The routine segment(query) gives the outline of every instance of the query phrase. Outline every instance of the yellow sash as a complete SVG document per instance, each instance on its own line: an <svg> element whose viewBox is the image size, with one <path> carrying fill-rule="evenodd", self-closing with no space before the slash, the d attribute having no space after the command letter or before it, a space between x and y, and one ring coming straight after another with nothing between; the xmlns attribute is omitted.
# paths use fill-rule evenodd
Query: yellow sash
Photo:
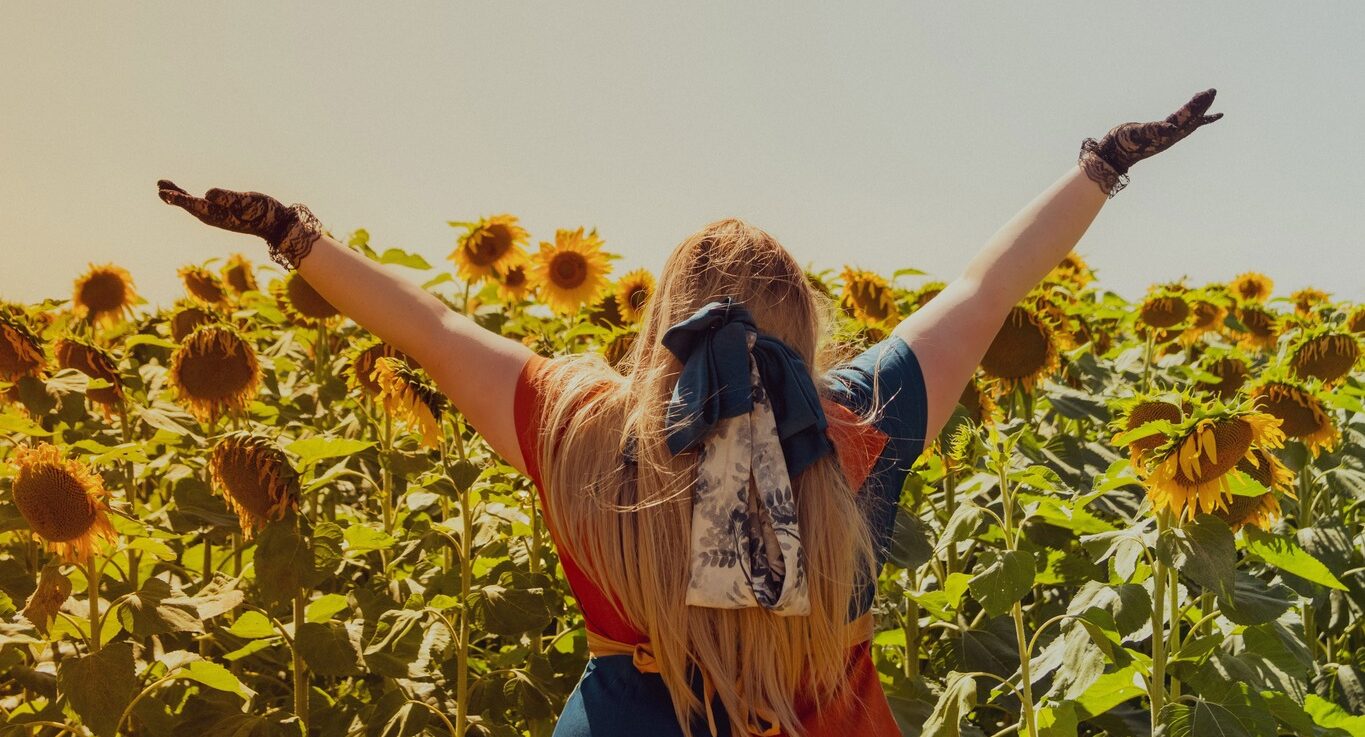
<svg viewBox="0 0 1365 737"><path fill-rule="evenodd" d="M657 673L661 671L649 641L636 644L623 643L588 630L587 641L591 658L619 655L630 655L634 666L640 673ZM871 612L867 612L847 626L845 643L847 647L853 647L872 638L874 625ZM753 710L760 720L767 722L768 726L762 727L755 725L750 721L747 725L747 734L756 737L770 737L780 734L780 727L774 713L766 709L759 708ZM716 688L704 670L702 674L708 724L712 737L718 734L712 711L712 703Z"/></svg>

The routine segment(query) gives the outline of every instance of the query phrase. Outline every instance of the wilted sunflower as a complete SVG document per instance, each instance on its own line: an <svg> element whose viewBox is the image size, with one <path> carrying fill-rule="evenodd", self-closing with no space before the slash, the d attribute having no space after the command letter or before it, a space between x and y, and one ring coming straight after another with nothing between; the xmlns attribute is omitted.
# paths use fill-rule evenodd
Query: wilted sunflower
<svg viewBox="0 0 1365 737"><path fill-rule="evenodd" d="M312 327L327 323L340 314L338 310L310 285L296 270L292 270L283 281L277 280L271 283L271 290L282 310L292 320L302 325Z"/></svg>
<svg viewBox="0 0 1365 737"><path fill-rule="evenodd" d="M1253 448L1252 458L1244 458L1238 464L1237 469L1253 478L1269 490L1256 496L1232 495L1225 508L1215 511L1214 515L1225 521L1235 533L1247 524L1268 530L1283 514L1276 495L1273 490L1278 489L1292 495L1292 473L1270 452Z"/></svg>
<svg viewBox="0 0 1365 737"><path fill-rule="evenodd" d="M1355 308L1349 315L1346 320L1346 326L1352 333L1359 334L1365 334L1365 304Z"/></svg>
<svg viewBox="0 0 1365 737"><path fill-rule="evenodd" d="M1290 298L1294 304L1296 313L1304 318L1312 315L1315 308L1328 302L1330 295L1324 291L1311 287L1306 287L1291 294Z"/></svg>
<svg viewBox="0 0 1365 737"><path fill-rule="evenodd" d="M1190 305L1181 294L1165 288L1155 290L1146 297L1139 310L1139 317L1147 326L1160 329L1172 328L1184 322L1189 316L1191 312Z"/></svg>
<svg viewBox="0 0 1365 737"><path fill-rule="evenodd" d="M442 440L442 434L439 417L447 405L447 398L406 363L399 359L388 357L381 357L376 360L372 376L381 388L380 395L388 412L413 426L421 427L424 442L428 447L439 448Z"/></svg>
<svg viewBox="0 0 1365 737"><path fill-rule="evenodd" d="M939 281L932 281L920 287L912 296L911 301L914 310L921 308L946 288L946 283Z"/></svg>
<svg viewBox="0 0 1365 737"><path fill-rule="evenodd" d="M1212 300L1195 297L1190 301L1190 324L1186 329L1182 337L1186 343L1193 343L1207 333L1219 331L1223 325L1227 312L1225 307Z"/></svg>
<svg viewBox="0 0 1365 737"><path fill-rule="evenodd" d="M581 226L576 230L560 229L556 231L555 243L541 242L539 251L534 257L532 281L541 297L550 308L562 314L571 314L595 298L606 284L606 276L610 269L607 256L602 250L603 242L594 232L585 235Z"/></svg>
<svg viewBox="0 0 1365 737"><path fill-rule="evenodd" d="M1255 272L1246 272L1236 277L1229 287L1230 291L1242 301L1253 302L1264 302L1270 295L1273 290L1273 281L1265 275Z"/></svg>
<svg viewBox="0 0 1365 737"><path fill-rule="evenodd" d="M63 458L58 447L41 441L36 447L19 446L14 449L12 462L17 469L12 488L16 506L37 539L66 562L83 563L90 559L98 539L113 541L116 535L107 515L106 497L108 493L99 474L79 460Z"/></svg>
<svg viewBox="0 0 1365 737"><path fill-rule="evenodd" d="M235 431L226 434L215 446L210 456L209 467L215 487L237 515L244 538L249 539L270 520L281 520L289 510L296 510L300 494L298 476L280 448L268 438L243 431Z"/></svg>
<svg viewBox="0 0 1365 737"><path fill-rule="evenodd" d="M1059 365L1057 343L1053 329L1036 313L1024 306L1016 306L1011 311L981 361L981 367L985 374L998 380L997 386L1000 393L1007 393L1018 385L1029 391L1043 378L1056 371Z"/></svg>
<svg viewBox="0 0 1365 737"><path fill-rule="evenodd" d="M1283 381L1268 379L1259 382L1250 392L1258 410L1265 412L1281 420L1281 429L1286 436L1304 443L1312 455L1316 456L1323 450L1329 451L1340 442L1340 432L1328 414L1321 400L1305 386Z"/></svg>
<svg viewBox="0 0 1365 737"><path fill-rule="evenodd" d="M77 337L67 336L57 341L54 346L54 351L60 367L75 369L92 378L102 379L110 383L110 387L90 389L86 392L88 398L104 406L107 414L108 408L118 406L124 398L116 361L103 349Z"/></svg>
<svg viewBox="0 0 1365 737"><path fill-rule="evenodd" d="M252 263L241 253L233 253L222 268L221 273L223 282L237 294L241 294L248 291L258 291L259 289Z"/></svg>
<svg viewBox="0 0 1365 737"><path fill-rule="evenodd" d="M1199 388L1213 393L1221 400L1231 399L1246 384L1250 372L1247 363L1239 357L1223 353L1215 354L1210 353L1200 361L1199 368L1219 378L1217 382L1199 382Z"/></svg>
<svg viewBox="0 0 1365 737"><path fill-rule="evenodd" d="M261 373L255 350L232 327L221 324L208 324L195 329L173 353L169 373L179 399L200 420L212 423L222 412L243 410L256 394L261 382Z"/></svg>
<svg viewBox="0 0 1365 737"><path fill-rule="evenodd" d="M7 315L0 315L0 380L15 381L24 376L38 376L45 366L46 360L41 341L26 324Z"/></svg>
<svg viewBox="0 0 1365 737"><path fill-rule="evenodd" d="M1248 330L1239 337L1239 344L1251 349L1268 350L1272 349L1276 346L1280 333L1280 317L1273 312L1259 305L1246 303L1239 306L1237 313L1237 318Z"/></svg>
<svg viewBox="0 0 1365 737"><path fill-rule="evenodd" d="M189 294L209 304L222 304L226 299L227 293L219 277L204 267L193 264L182 266L177 272Z"/></svg>
<svg viewBox="0 0 1365 737"><path fill-rule="evenodd" d="M604 356L610 365L619 372L625 374L629 373L630 367L626 365L625 361L633 347L638 334L635 329L621 331L614 335L603 349Z"/></svg>
<svg viewBox="0 0 1365 737"><path fill-rule="evenodd" d="M527 263L519 263L509 268L498 280L498 293L500 298L506 302L514 303L522 300L531 292L529 278L527 271L528 267Z"/></svg>
<svg viewBox="0 0 1365 737"><path fill-rule="evenodd" d="M637 322L641 319L645 306L654 292L655 286L655 278L647 269L637 269L624 275L618 282L616 289L616 299L624 320L631 322Z"/></svg>
<svg viewBox="0 0 1365 737"><path fill-rule="evenodd" d="M1183 421L1169 441L1154 452L1154 462L1145 481L1154 509L1168 509L1177 519L1191 520L1198 514L1225 509L1231 495L1229 474L1234 473L1239 462L1244 458L1256 459L1252 449L1282 447L1284 437L1276 418L1260 412L1215 407L1214 409L1198 411Z"/></svg>
<svg viewBox="0 0 1365 737"><path fill-rule="evenodd" d="M177 342L181 342L198 326L218 321L216 315L203 307L186 300L179 300L175 311L169 321L172 338Z"/></svg>
<svg viewBox="0 0 1365 737"><path fill-rule="evenodd" d="M373 396L380 393L381 387L372 375L378 358L387 357L396 358L408 363L416 363L401 351L376 337L372 336L361 341L348 351L346 374L347 383L351 390L359 391Z"/></svg>
<svg viewBox="0 0 1365 737"><path fill-rule="evenodd" d="M459 238L457 247L446 257L455 263L459 277L464 281L472 283L497 275L505 275L510 268L527 260L523 246L529 238L529 233L518 224L518 218L508 213L481 218L477 223L449 222L452 226L465 228L466 232Z"/></svg>
<svg viewBox="0 0 1365 737"><path fill-rule="evenodd" d="M841 276L843 287L841 298L841 305L847 313L869 324L882 323L897 320L900 315L893 291L889 283L880 275L870 271L845 266Z"/></svg>
<svg viewBox="0 0 1365 737"><path fill-rule="evenodd" d="M1121 434L1138 429L1152 422L1161 421L1169 422L1173 426L1179 425L1184 415L1181 404L1177 404L1173 397L1157 398L1159 395L1140 395L1119 402L1115 429ZM1145 476L1147 471L1147 462L1152 452L1167 442L1169 438L1164 433L1159 433L1136 439L1128 443L1131 465L1140 476Z"/></svg>
<svg viewBox="0 0 1365 737"><path fill-rule="evenodd" d="M90 322L110 324L117 322L121 317L131 314L132 308L140 299L135 289L130 273L125 269L112 263L100 266L90 263L88 271L75 282L72 301L73 311L78 317L86 317Z"/></svg>
<svg viewBox="0 0 1365 737"><path fill-rule="evenodd" d="M1302 332L1289 350L1289 365L1295 376L1301 379L1317 379L1329 386L1349 374L1360 359L1361 351L1359 340L1351 333L1329 326L1322 326Z"/></svg>
<svg viewBox="0 0 1365 737"><path fill-rule="evenodd" d="M1072 251L1049 273L1048 278L1070 284L1074 288L1078 290L1082 289L1094 279L1094 272L1080 255Z"/></svg>

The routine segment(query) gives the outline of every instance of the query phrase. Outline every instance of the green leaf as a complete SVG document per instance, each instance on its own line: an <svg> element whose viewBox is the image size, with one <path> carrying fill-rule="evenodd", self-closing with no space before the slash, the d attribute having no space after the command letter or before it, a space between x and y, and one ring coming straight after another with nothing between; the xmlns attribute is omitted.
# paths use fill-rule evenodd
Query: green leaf
<svg viewBox="0 0 1365 737"><path fill-rule="evenodd" d="M1216 517L1200 514L1195 520L1180 527L1173 527L1164 531L1158 539L1156 552L1160 559L1203 587L1215 593L1231 592L1236 559L1236 550L1234 538L1228 525Z"/></svg>
<svg viewBox="0 0 1365 737"><path fill-rule="evenodd" d="M944 550L949 545L969 538L974 535L985 517L984 511L972 503L961 503L954 511L945 525L935 550Z"/></svg>
<svg viewBox="0 0 1365 737"><path fill-rule="evenodd" d="M1023 598L1031 589L1036 573L1034 556L1022 551L1004 551L992 564L969 580L969 587L973 595L990 616L999 616L1009 611L1013 604Z"/></svg>
<svg viewBox="0 0 1365 737"><path fill-rule="evenodd" d="M336 523L322 522L314 529L310 540L299 534L292 517L268 523L259 537L255 554L257 582L268 604L290 601L302 589L311 588L325 580L341 560L343 532Z"/></svg>
<svg viewBox="0 0 1365 737"><path fill-rule="evenodd" d="M487 631L500 635L513 636L542 629L549 624L552 617L541 589L508 588L497 584L477 588L472 594L473 605L482 615L482 622Z"/></svg>
<svg viewBox="0 0 1365 737"><path fill-rule="evenodd" d="M1078 737L1078 718L1074 702L1063 702L1056 705L1049 705L1038 708L1036 719L1039 737Z"/></svg>
<svg viewBox="0 0 1365 737"><path fill-rule="evenodd" d="M1132 666L1102 675L1093 682L1076 701L1078 707L1085 719L1103 714L1123 703L1147 693L1142 675Z"/></svg>
<svg viewBox="0 0 1365 737"><path fill-rule="evenodd" d="M327 622L336 614L348 608L349 604L346 596L334 593L328 593L312 601L307 605L305 613L306 620L310 622L321 623Z"/></svg>
<svg viewBox="0 0 1365 737"><path fill-rule="evenodd" d="M244 699L251 699L256 692L245 685L234 675L221 665L207 660L196 660L189 663L181 672L190 679L201 684L217 690L238 695Z"/></svg>
<svg viewBox="0 0 1365 737"><path fill-rule="evenodd" d="M179 632L203 633L203 626L197 608L162 579L153 578L147 580L139 590L129 595L118 609L119 622L130 632L141 637Z"/></svg>
<svg viewBox="0 0 1365 737"><path fill-rule="evenodd" d="M391 548L397 541L394 537L378 529L363 524L353 523L344 530L344 538L347 544L347 551L354 553L364 553Z"/></svg>
<svg viewBox="0 0 1365 737"><path fill-rule="evenodd" d="M380 264L395 264L419 270L427 270L431 268L430 264L420 255L407 252L397 248L388 248L377 259Z"/></svg>
<svg viewBox="0 0 1365 737"><path fill-rule="evenodd" d="M1246 541L1245 550L1250 554L1255 555L1274 567L1318 584L1340 590L1348 590L1324 564L1299 546L1297 542L1289 537L1264 531L1257 527L1250 525L1244 528Z"/></svg>
<svg viewBox="0 0 1365 737"><path fill-rule="evenodd" d="M1315 723L1325 728L1343 730L1353 737L1365 737L1365 716L1352 716L1336 704L1311 693L1305 697L1304 709L1312 718Z"/></svg>
<svg viewBox="0 0 1365 737"><path fill-rule="evenodd" d="M955 572L949 575L942 589L919 593L907 590L905 594L921 607L937 618L944 621L953 621L962 598L968 587L971 575L959 572Z"/></svg>
<svg viewBox="0 0 1365 737"><path fill-rule="evenodd" d="M945 687L928 719L923 723L921 737L960 737L960 721L966 717L977 707L977 687L975 679L962 673L954 672L949 675Z"/></svg>
<svg viewBox="0 0 1365 737"><path fill-rule="evenodd" d="M1220 705L1196 699L1192 703L1175 703L1164 705L1159 714L1159 726L1156 732L1157 737L1204 737L1208 735L1216 735L1220 737L1256 737L1249 731L1232 711Z"/></svg>
<svg viewBox="0 0 1365 737"><path fill-rule="evenodd" d="M85 725L98 737L114 737L120 716L138 691L132 647L127 641L107 644L99 652L79 658L64 659L58 667L57 689Z"/></svg>
<svg viewBox="0 0 1365 737"><path fill-rule="evenodd" d="M256 639L272 637L279 634L275 627L266 616L254 610L249 610L240 615L227 630L231 634L237 637L248 639Z"/></svg>
<svg viewBox="0 0 1365 737"><path fill-rule="evenodd" d="M1218 596L1218 604L1221 614L1229 620L1237 624L1252 625L1274 621L1289 608L1296 599L1294 592L1282 583L1268 584L1258 578L1243 571L1237 571L1232 597Z"/></svg>
<svg viewBox="0 0 1365 737"><path fill-rule="evenodd" d="M299 456L301 465L305 465L318 460L335 457L350 456L375 445L374 441L367 441L345 438L313 437L295 441L286 446L287 450Z"/></svg>
<svg viewBox="0 0 1365 737"><path fill-rule="evenodd" d="M319 675L340 677L359 673L361 664L359 623L352 626L342 622L305 622L298 629L296 644L310 669Z"/></svg>

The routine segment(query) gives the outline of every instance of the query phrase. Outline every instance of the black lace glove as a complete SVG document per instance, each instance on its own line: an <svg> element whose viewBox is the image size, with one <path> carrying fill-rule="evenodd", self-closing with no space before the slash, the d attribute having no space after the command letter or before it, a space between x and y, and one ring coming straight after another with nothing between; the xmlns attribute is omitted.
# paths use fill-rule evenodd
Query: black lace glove
<svg viewBox="0 0 1365 737"><path fill-rule="evenodd" d="M1098 183L1103 191L1112 197L1128 183L1127 173L1132 164L1165 150L1203 125L1220 119L1223 114L1205 115L1217 91L1211 88L1197 94L1178 110L1163 120L1145 123L1128 122L1114 127L1099 141L1089 137L1082 142L1079 163L1089 177Z"/></svg>
<svg viewBox="0 0 1365 737"><path fill-rule="evenodd" d="M310 251L315 240L325 232L320 222L306 206L297 203L291 206L286 206L274 198L258 192L240 192L215 188L208 190L203 198L194 197L169 180L158 180L158 195L164 202L181 207L206 224L224 229L258 236L266 240L271 259L287 270L297 269L298 264Z"/></svg>

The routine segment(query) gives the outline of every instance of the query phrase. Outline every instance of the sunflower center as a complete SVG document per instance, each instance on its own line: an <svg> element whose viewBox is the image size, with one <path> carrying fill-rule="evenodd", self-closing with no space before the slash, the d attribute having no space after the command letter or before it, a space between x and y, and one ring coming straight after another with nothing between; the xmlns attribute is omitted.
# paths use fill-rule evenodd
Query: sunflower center
<svg viewBox="0 0 1365 737"><path fill-rule="evenodd" d="M1220 310L1217 305L1204 301L1198 301L1193 305L1194 321L1194 327L1200 329L1208 329L1212 327L1220 314Z"/></svg>
<svg viewBox="0 0 1365 737"><path fill-rule="evenodd" d="M1015 306L980 363L983 369L992 376L1004 379L1020 379L1031 376L1045 366L1049 348L1049 337L1041 325L1023 308Z"/></svg>
<svg viewBox="0 0 1365 737"><path fill-rule="evenodd" d="M1149 325L1159 328L1168 328L1176 325L1183 321L1189 315L1190 309L1188 304L1183 299L1168 296L1156 298L1148 301L1141 308L1141 318Z"/></svg>
<svg viewBox="0 0 1365 737"><path fill-rule="evenodd" d="M471 239L467 247L467 251L470 261L477 266L486 267L495 263L512 247L512 233L505 224L494 223L486 226L479 236Z"/></svg>
<svg viewBox="0 0 1365 737"><path fill-rule="evenodd" d="M1291 363L1293 369L1300 378L1315 378L1329 384L1349 373L1359 357L1359 348L1354 339L1343 335L1321 335L1305 343L1295 353Z"/></svg>
<svg viewBox="0 0 1365 737"><path fill-rule="evenodd" d="M121 309L127 298L126 286L119 274L105 271L99 271L91 274L83 284L80 291L80 302L92 312L97 314L115 311Z"/></svg>
<svg viewBox="0 0 1365 737"><path fill-rule="evenodd" d="M1262 506L1266 497L1270 496L1270 492L1257 496L1233 495L1226 508L1214 510L1213 514L1232 526L1238 526L1246 523Z"/></svg>
<svg viewBox="0 0 1365 737"><path fill-rule="evenodd" d="M511 288L520 288L526 284L527 279L524 267L517 266L507 272L504 278L504 283Z"/></svg>
<svg viewBox="0 0 1365 737"><path fill-rule="evenodd" d="M1253 431L1250 423L1236 417L1216 423L1211 427L1217 461L1211 460L1207 446L1199 456L1199 467L1194 478L1187 476L1184 466L1179 466L1174 478L1177 483L1183 486L1192 486L1205 483L1219 478L1235 467L1250 449L1253 438ZM1201 427L1197 429L1181 442L1182 447L1197 442L1196 433L1201 434L1205 432ZM1182 448L1177 448L1174 452L1180 453Z"/></svg>
<svg viewBox="0 0 1365 737"><path fill-rule="evenodd" d="M21 513L35 532L50 542L67 542L75 539L89 531L96 521L97 509L86 490L77 479L64 469L48 465L39 465L16 477L13 489L14 498Z"/></svg>
<svg viewBox="0 0 1365 737"><path fill-rule="evenodd" d="M1287 437L1294 438L1306 437L1320 430L1321 426L1317 415L1310 403L1311 399L1292 389L1284 390L1272 386L1266 393L1258 397L1257 403L1266 412L1282 421L1281 430Z"/></svg>
<svg viewBox="0 0 1365 737"><path fill-rule="evenodd" d="M558 287L562 289L574 289L584 283L588 276L588 262L582 254L572 251L563 251L554 255L549 269L551 281Z"/></svg>
<svg viewBox="0 0 1365 737"><path fill-rule="evenodd" d="M1163 420L1178 424L1183 416L1179 407L1169 402L1155 401L1148 401L1138 405L1130 412L1126 425L1126 430L1133 430L1151 422ZM1159 433L1133 441L1130 446L1140 458L1165 443L1168 437Z"/></svg>
<svg viewBox="0 0 1365 737"><path fill-rule="evenodd" d="M236 397L248 388L255 376L255 367L246 353L247 347L235 341L230 343L236 350L229 350L221 340L207 340L188 349L181 362L177 380L185 395L202 402L214 402Z"/></svg>

